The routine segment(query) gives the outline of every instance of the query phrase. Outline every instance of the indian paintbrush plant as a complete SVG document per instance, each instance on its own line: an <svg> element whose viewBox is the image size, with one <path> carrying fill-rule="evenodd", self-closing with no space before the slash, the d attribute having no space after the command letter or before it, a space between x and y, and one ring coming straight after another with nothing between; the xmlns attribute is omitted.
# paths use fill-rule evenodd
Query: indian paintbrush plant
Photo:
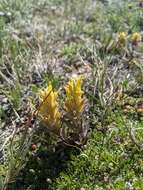
<svg viewBox="0 0 143 190"><path fill-rule="evenodd" d="M82 96L83 95L83 91L81 89L82 82L82 78L81 77L79 78L75 78L71 79L67 85L65 86L66 96L65 105L65 109L67 113L71 117L74 119L79 118L82 113L83 113L84 107L84 100Z"/></svg>
<svg viewBox="0 0 143 190"><path fill-rule="evenodd" d="M118 35L118 42L120 46L125 46L126 42L127 34L124 32L120 32Z"/></svg>
<svg viewBox="0 0 143 190"><path fill-rule="evenodd" d="M136 32L132 34L131 39L133 45L138 45L138 43L142 41L142 37L140 33Z"/></svg>
<svg viewBox="0 0 143 190"><path fill-rule="evenodd" d="M38 116L39 114L40 123L44 125L46 127L51 131L57 135L65 142L68 144L70 143L71 144L77 142L85 140L80 138L82 137L83 138L87 137L86 136L84 132L86 131L87 131L85 126L83 127L84 122L83 121L83 115L85 107L85 99L83 96L83 92L81 88L83 80L83 78L81 77L73 77L64 88L66 93L66 96L64 104L64 108L59 111L58 92L53 90L53 87L50 81L47 88L40 90L39 95L40 102L39 111ZM83 133L84 133L84 137L83 137Z"/></svg>
<svg viewBox="0 0 143 190"><path fill-rule="evenodd" d="M46 89L40 90L39 95L40 100L41 104L39 108L39 115L41 119L41 122L45 125L50 129L57 133L58 133L60 127L61 121L60 123L61 113L59 111L59 107L57 97L58 99L58 92L54 91L53 92L53 87L51 83L51 81Z"/></svg>
<svg viewBox="0 0 143 190"><path fill-rule="evenodd" d="M71 134L76 141L76 143L81 144L85 142L87 133L87 127L83 118L84 118L85 103L85 99L83 96L83 92L81 88L83 82L83 78L81 77L75 77L70 80L66 86L65 84L66 97L64 105L65 112L64 116L64 120L67 126L68 130L67 134Z"/></svg>

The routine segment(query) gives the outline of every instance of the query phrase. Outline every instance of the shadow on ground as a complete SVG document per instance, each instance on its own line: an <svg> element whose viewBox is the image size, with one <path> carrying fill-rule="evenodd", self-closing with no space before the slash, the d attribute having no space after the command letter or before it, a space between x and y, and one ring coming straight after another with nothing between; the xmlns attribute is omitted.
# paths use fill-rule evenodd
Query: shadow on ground
<svg viewBox="0 0 143 190"><path fill-rule="evenodd" d="M14 184L10 184L8 190L35 190L44 190L51 189L53 180L57 178L61 172L65 171L68 165L68 161L72 160L71 159L71 154L74 155L78 155L80 151L76 149L71 147L65 146L63 144L59 144L51 150L50 151L46 150L47 148L40 147L39 151L36 153L31 153L30 158L27 164L21 172L16 181Z"/></svg>

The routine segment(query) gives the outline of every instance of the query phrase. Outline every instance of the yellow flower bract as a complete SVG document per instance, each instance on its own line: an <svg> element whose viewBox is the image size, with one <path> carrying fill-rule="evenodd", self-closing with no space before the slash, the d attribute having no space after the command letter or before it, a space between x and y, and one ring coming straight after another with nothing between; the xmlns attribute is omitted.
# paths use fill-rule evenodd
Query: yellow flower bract
<svg viewBox="0 0 143 190"><path fill-rule="evenodd" d="M83 91L81 90L82 80L83 80L82 77L79 77L71 79L65 87L66 95L65 106L66 112L77 117L83 112L84 108L84 100L82 96L83 95Z"/></svg>
<svg viewBox="0 0 143 190"><path fill-rule="evenodd" d="M131 39L133 43L140 42L142 39L142 37L140 33L136 32L134 34L133 32Z"/></svg>
<svg viewBox="0 0 143 190"><path fill-rule="evenodd" d="M39 95L41 105L39 111L40 115L42 118L42 120L47 126L52 127L60 127L60 119L61 115L59 111L59 106L57 101L58 95L58 93L53 91L53 88L51 82L50 82L47 88L46 88L42 90L40 90Z"/></svg>
<svg viewBox="0 0 143 190"><path fill-rule="evenodd" d="M125 44L127 35L125 32L120 32L118 35L118 40L120 44Z"/></svg>

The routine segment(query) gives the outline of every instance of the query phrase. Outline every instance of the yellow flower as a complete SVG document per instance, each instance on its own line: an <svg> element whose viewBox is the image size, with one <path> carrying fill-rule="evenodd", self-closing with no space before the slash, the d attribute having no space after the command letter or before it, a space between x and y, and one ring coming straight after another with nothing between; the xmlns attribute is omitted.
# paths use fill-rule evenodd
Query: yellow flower
<svg viewBox="0 0 143 190"><path fill-rule="evenodd" d="M132 42L132 43L136 45L138 42L142 41L142 37L140 33L136 32L137 33L133 33L131 38Z"/></svg>
<svg viewBox="0 0 143 190"><path fill-rule="evenodd" d="M73 116L76 116L77 117L83 112L85 104L84 100L82 96L83 96L83 91L81 89L82 81L82 77L75 77L77 78L72 78L65 87L66 94L65 107L66 111Z"/></svg>
<svg viewBox="0 0 143 190"><path fill-rule="evenodd" d="M53 88L51 82L50 82L47 88L46 88L42 90L40 90L39 94L40 102L41 104L39 109L39 113L41 117L43 122L49 127L53 127L58 128L60 127L60 120L61 114L60 114L57 100L58 96L58 93L53 91Z"/></svg>
<svg viewBox="0 0 143 190"><path fill-rule="evenodd" d="M118 41L121 45L125 45L127 34L124 32L120 32L118 35Z"/></svg>

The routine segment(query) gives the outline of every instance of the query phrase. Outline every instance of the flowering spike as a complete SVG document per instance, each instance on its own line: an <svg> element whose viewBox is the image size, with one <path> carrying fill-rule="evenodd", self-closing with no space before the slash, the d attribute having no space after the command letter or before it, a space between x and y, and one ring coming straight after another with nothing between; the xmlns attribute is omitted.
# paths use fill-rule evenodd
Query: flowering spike
<svg viewBox="0 0 143 190"><path fill-rule="evenodd" d="M138 43L142 41L142 37L140 33L136 32L134 33L133 33L131 38L132 42L133 45L137 45Z"/></svg>
<svg viewBox="0 0 143 190"><path fill-rule="evenodd" d="M118 35L118 41L120 45L125 45L127 34L124 32L120 32Z"/></svg>
<svg viewBox="0 0 143 190"><path fill-rule="evenodd" d="M51 82L50 82L47 88L46 88L42 90L40 90L39 94L40 102L41 100L41 105L39 111L40 117L41 115L42 120L47 126L52 127L59 128L60 126L60 119L61 115L59 111L57 99L58 95L58 93L53 91L53 88Z"/></svg>
<svg viewBox="0 0 143 190"><path fill-rule="evenodd" d="M72 115L72 116L76 116L77 117L83 112L85 104L84 100L82 96L83 95L83 91L81 89L82 81L82 77L78 77L76 78L72 78L65 87L66 94L65 107L66 112Z"/></svg>

